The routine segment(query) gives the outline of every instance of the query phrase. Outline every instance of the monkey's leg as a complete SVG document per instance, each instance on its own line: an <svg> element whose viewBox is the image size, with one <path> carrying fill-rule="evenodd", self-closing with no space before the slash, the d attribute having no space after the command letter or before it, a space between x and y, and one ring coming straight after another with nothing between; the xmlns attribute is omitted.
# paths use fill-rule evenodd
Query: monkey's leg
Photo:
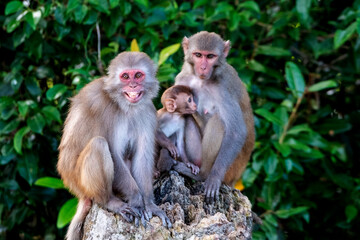
<svg viewBox="0 0 360 240"><path fill-rule="evenodd" d="M128 221L132 221L132 217L128 215L138 216L138 213L132 209L129 205L118 198L114 196L112 189L114 178L114 165L109 148L108 144L105 138L101 137L93 137L81 153L76 166L80 169L80 184L84 193L84 195L108 209L123 216Z"/></svg>
<svg viewBox="0 0 360 240"><path fill-rule="evenodd" d="M244 171L252 153L255 141L255 132L252 117L252 115L250 120L246 121L247 125L247 131L248 133L245 141L240 153L239 154L234 161L225 175L224 179L224 183L230 186L234 186L236 182L241 176Z"/></svg>
<svg viewBox="0 0 360 240"><path fill-rule="evenodd" d="M218 154L220 149L224 134L224 130L223 123L218 115L214 115L213 117L209 119L204 130L202 142L202 158L203 158L201 167L200 171L200 175L205 179L207 178L210 172Z"/></svg>
<svg viewBox="0 0 360 240"><path fill-rule="evenodd" d="M199 167L201 167L202 163L201 141L201 136L199 127L192 116L187 116L185 119L185 147L187 156L190 162L193 163Z"/></svg>
<svg viewBox="0 0 360 240"><path fill-rule="evenodd" d="M160 151L159 157L158 159L156 168L160 171L160 173L166 172L170 171L170 170L173 166L177 164L177 161L171 157L169 152L167 149L163 148Z"/></svg>

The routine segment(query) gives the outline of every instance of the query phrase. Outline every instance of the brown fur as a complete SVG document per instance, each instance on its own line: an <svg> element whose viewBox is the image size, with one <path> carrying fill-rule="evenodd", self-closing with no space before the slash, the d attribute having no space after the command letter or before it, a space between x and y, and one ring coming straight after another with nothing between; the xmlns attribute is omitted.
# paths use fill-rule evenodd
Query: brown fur
<svg viewBox="0 0 360 240"><path fill-rule="evenodd" d="M171 225L167 217L153 202L152 181L155 139L155 132L157 124L156 113L152 100L157 94L158 88L158 82L155 77L156 69L153 62L145 53L123 52L110 63L108 76L97 79L87 85L75 96L71 100L70 110L65 122L63 133L59 148L59 157L57 168L65 184L74 195L79 198L78 210L69 227L66 239L81 239L81 232L83 222L93 202L98 203L109 210L119 214L128 221L141 216L146 211L145 217L152 214L157 215L169 226ZM140 100L132 103L125 97L129 88L129 83L120 82L119 72L140 68L145 74L145 79L137 84L138 89L143 90Z"/></svg>
<svg viewBox="0 0 360 240"><path fill-rule="evenodd" d="M200 129L202 138L202 162L200 172L200 176L194 176L180 165L174 168L195 179L205 181L205 189L206 197L212 198L218 194L220 181L231 186L238 180L245 169L250 157L254 146L255 138L255 133L253 115L249 97L245 87L234 68L225 61L230 48L230 41L223 41L219 35L203 31L183 40L183 47L185 55L185 61L182 70L176 78L175 84L187 85L192 88L198 105L198 112L188 119L190 123L195 122ZM195 135L190 132L186 131L186 144L190 145ZM206 63L203 57L210 54L216 57L215 63L212 58Z"/></svg>

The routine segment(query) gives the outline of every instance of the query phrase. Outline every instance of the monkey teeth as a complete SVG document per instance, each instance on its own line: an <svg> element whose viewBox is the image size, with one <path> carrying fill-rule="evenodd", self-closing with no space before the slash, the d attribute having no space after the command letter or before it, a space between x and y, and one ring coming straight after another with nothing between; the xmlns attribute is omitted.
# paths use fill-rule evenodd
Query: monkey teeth
<svg viewBox="0 0 360 240"><path fill-rule="evenodd" d="M125 92L125 95L128 100L133 103L135 103L139 101L141 99L142 95L143 92L141 91L139 92Z"/></svg>
<svg viewBox="0 0 360 240"><path fill-rule="evenodd" d="M139 95L139 93L135 92L129 92L127 93L130 98L134 98L133 99L138 97Z"/></svg>

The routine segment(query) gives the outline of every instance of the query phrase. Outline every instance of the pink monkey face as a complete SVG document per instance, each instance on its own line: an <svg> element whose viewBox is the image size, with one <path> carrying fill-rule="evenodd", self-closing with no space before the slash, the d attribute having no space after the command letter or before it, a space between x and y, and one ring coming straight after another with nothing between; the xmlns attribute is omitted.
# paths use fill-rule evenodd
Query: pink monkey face
<svg viewBox="0 0 360 240"><path fill-rule="evenodd" d="M218 60L218 56L215 54L211 52L205 51L196 51L191 54L193 54L194 68L196 76L200 78L200 79L207 80L211 77L214 67L215 64Z"/></svg>
<svg viewBox="0 0 360 240"><path fill-rule="evenodd" d="M145 72L141 70L137 69L128 69L130 70L125 70L120 73L119 76L121 82L126 85L122 88L125 97L129 102L133 103L137 103L142 98L144 91L143 83L145 79Z"/></svg>

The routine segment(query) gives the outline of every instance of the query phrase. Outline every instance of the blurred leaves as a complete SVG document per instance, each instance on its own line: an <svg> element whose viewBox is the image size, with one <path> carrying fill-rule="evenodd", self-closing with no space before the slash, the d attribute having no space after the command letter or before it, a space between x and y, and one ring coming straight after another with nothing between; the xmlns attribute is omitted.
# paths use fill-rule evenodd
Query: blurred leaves
<svg viewBox="0 0 360 240"><path fill-rule="evenodd" d="M360 183L358 162L360 109L359 83L360 75L360 35L359 1L348 2L300 0L292 1L221 1L155 1L141 0L129 1L71 0L63 2L55 1L1 1L1 27L0 114L0 165L2 173L0 187L0 229L9 238L64 238L65 229L56 229L69 223L77 202L65 191L56 171L59 141L70 98L86 84L99 77L97 45L101 44L100 55L104 68L120 51L145 51L159 66L157 75L162 91L173 84L183 62L183 53L180 49L182 39L202 30L218 32L225 40L230 40L232 46L227 60L236 70L249 91L255 118L256 144L251 160L237 186L242 189L241 182L245 187L244 192L250 198L254 210L265 222L253 233L253 239L316 239L356 239L359 235ZM99 23L101 39L98 39L95 28ZM154 102L156 107L162 107L158 97Z"/></svg>

